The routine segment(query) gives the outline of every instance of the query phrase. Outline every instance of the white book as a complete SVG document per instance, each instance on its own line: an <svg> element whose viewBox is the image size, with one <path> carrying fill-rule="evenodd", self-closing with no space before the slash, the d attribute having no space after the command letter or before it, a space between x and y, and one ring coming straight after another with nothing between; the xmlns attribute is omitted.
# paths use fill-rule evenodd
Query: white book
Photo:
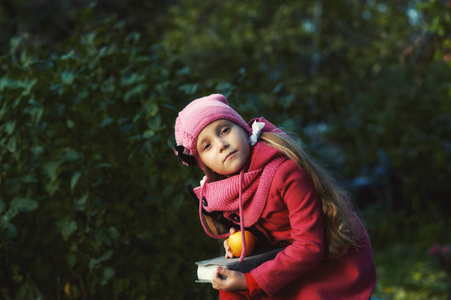
<svg viewBox="0 0 451 300"><path fill-rule="evenodd" d="M279 252L285 248L278 248L269 251L254 255L249 256L244 258L244 260L240 263L238 258L232 258L227 259L223 256L213 258L201 261L194 263L198 266L197 271L197 278L196 282L203 283L210 283L213 275L216 271L218 266L220 266L231 270L238 271L245 273L249 272L253 269L257 267L266 261L274 259Z"/></svg>

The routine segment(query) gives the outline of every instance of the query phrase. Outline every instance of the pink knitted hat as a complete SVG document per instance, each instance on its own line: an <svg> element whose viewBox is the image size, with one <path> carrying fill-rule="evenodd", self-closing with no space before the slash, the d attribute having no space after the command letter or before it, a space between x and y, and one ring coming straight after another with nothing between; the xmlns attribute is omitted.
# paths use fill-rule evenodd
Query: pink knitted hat
<svg viewBox="0 0 451 300"><path fill-rule="evenodd" d="M224 119L234 122L242 127L251 135L252 129L237 112L230 107L225 97L220 94L214 94L194 100L186 106L183 110L179 112L175 125L175 138L176 140L175 153L185 165L196 165L203 167L197 152L197 137L204 127L217 120Z"/></svg>

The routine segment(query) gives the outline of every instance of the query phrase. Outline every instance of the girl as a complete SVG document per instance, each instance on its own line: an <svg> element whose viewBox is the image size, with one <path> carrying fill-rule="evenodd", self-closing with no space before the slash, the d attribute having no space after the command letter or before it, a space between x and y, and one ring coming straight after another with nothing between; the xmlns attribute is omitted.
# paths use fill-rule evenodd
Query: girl
<svg viewBox="0 0 451 300"><path fill-rule="evenodd" d="M214 238L223 239L239 228L242 232L243 248L240 260L244 258L245 249L244 230L249 230L257 236L259 244L275 247L286 246L273 260L267 261L247 274L219 268L212 279L212 287L220 291L220 299L369 299L376 283L376 269L369 237L364 227L355 213L344 191L339 188L333 178L316 164L300 145L279 129L263 118L255 119L247 124L238 113L231 108L223 95L215 94L192 101L180 112L175 125L176 153L185 165L197 165L207 174L200 186L193 190L199 202L199 214L202 225L207 234ZM226 257L233 257L225 241Z"/></svg>

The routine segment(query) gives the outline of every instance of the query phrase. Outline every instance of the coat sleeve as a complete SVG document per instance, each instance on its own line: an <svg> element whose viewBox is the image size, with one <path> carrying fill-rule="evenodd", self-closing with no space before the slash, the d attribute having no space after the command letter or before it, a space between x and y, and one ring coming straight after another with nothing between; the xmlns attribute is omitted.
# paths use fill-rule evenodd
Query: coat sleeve
<svg viewBox="0 0 451 300"><path fill-rule="evenodd" d="M255 280L268 295L272 296L281 289L297 278L307 273L318 265L324 258L324 237L321 207L316 193L307 175L292 161L287 161L282 164L276 172L271 187L269 201L282 201L288 213L289 224L291 228L291 244L278 254L274 259L263 264L251 272Z"/></svg>

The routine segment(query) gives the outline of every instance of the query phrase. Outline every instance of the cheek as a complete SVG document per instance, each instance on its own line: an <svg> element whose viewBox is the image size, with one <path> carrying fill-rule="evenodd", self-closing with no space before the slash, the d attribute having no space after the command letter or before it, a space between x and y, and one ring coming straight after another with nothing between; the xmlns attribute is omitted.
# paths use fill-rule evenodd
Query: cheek
<svg viewBox="0 0 451 300"><path fill-rule="evenodd" d="M249 156L250 152L250 146L248 145L245 152L246 154L246 160Z"/></svg>
<svg viewBox="0 0 451 300"><path fill-rule="evenodd" d="M199 155L200 159L204 165L205 165L210 168L211 168L211 167L214 162L212 158L212 155L207 154L209 153L205 153L201 155Z"/></svg>
<svg viewBox="0 0 451 300"><path fill-rule="evenodd" d="M249 154L251 146L250 145L248 139L247 134L246 134L242 136L242 143L244 151L248 154L247 155Z"/></svg>
<svg viewBox="0 0 451 300"><path fill-rule="evenodd" d="M251 147L250 146L248 142L247 143L247 139L245 140L244 141L243 139L241 148L243 155L244 153L244 159L247 160L249 158L250 152Z"/></svg>

